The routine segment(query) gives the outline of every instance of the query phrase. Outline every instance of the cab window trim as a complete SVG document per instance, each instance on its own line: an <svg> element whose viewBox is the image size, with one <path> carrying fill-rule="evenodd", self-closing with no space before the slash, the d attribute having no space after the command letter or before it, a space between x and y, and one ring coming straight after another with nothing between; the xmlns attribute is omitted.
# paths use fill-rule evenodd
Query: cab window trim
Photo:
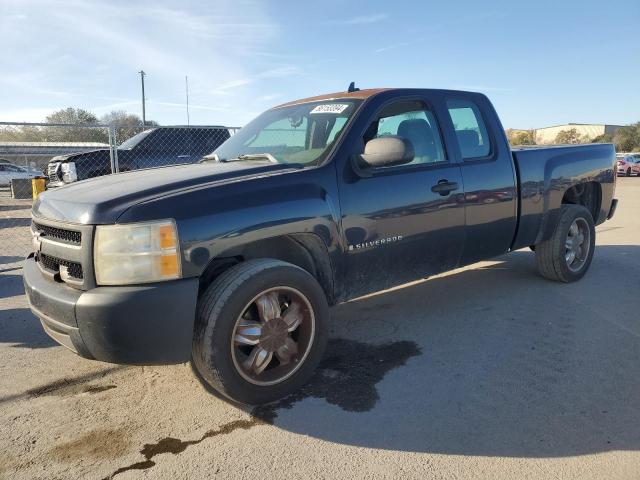
<svg viewBox="0 0 640 480"><path fill-rule="evenodd" d="M404 102L415 101L422 103L426 110L432 114L435 121L437 133L439 137L442 148L442 152L444 157L442 161L429 163L418 163L414 164L410 163L402 165L387 167L363 167L354 161L354 165L356 172L359 176L379 176L416 171L449 168L456 164L452 160L444 134L441 119L440 119L435 105L423 96L419 95L408 95L388 99L379 106L370 117L358 134L358 138L362 140L373 120L377 118L382 111L391 105Z"/></svg>
<svg viewBox="0 0 640 480"><path fill-rule="evenodd" d="M453 138L457 145L460 155L460 159L462 163L474 163L491 162L497 160L497 151L495 138L493 130L490 125L482 108L475 100L465 96L447 96L444 100L444 105L453 129ZM484 156L474 157L464 157L462 150L451 115L449 111L449 102L452 100L470 103L476 107L474 111L474 117L476 110L480 115L480 119L483 123L486 130L490 148L488 154Z"/></svg>

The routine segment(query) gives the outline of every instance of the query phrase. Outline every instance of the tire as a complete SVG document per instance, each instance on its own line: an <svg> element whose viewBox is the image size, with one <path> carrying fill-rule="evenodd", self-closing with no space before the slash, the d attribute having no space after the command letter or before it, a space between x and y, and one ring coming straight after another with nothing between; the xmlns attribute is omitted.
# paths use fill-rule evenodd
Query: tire
<svg viewBox="0 0 640 480"><path fill-rule="evenodd" d="M626 172L626 176L629 177L631 177L631 168L628 168Z"/></svg>
<svg viewBox="0 0 640 480"><path fill-rule="evenodd" d="M326 345L329 311L324 291L313 276L295 265L272 259L249 260L231 268L215 279L198 300L192 355L192 363L203 379L218 392L236 402L251 405L268 403L289 395L308 381L321 359ZM284 306L280 313L265 307L260 308L260 299L277 298L276 305ZM293 332L291 326L285 323L294 309L301 319ZM271 353L265 369L257 373L255 369L262 366L254 359L267 356L264 352ZM255 327L258 323L261 327L260 334L243 335L242 328ZM295 343L296 354L289 356L289 340L282 340L282 332ZM285 328L271 335L268 325L278 325ZM244 368L251 358L255 361L254 368ZM243 345L248 340L259 343L252 345ZM243 342L233 341L240 338Z"/></svg>
<svg viewBox="0 0 640 480"><path fill-rule="evenodd" d="M547 279L567 283L576 281L583 277L589 268L592 260L595 246L595 226L590 212L584 206L568 204L561 206L559 218L551 238L538 244L535 251L537 267L541 275ZM574 260L570 262L570 250L567 245L571 243L574 245L579 242L579 235L577 241L575 235L569 237L574 221L577 226L579 232L583 234L584 240L579 250L581 254L576 254ZM588 248L586 255L583 248Z"/></svg>

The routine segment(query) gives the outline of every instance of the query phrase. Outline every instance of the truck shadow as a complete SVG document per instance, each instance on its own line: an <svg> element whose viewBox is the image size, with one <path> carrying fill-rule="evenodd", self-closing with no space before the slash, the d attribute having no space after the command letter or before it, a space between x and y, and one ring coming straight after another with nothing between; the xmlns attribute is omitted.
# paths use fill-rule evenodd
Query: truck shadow
<svg viewBox="0 0 640 480"><path fill-rule="evenodd" d="M0 255L0 268L4 267L7 265L16 263L21 262L24 260L24 256L8 256Z"/></svg>
<svg viewBox="0 0 640 480"><path fill-rule="evenodd" d="M31 312L28 308L16 308L14 309L4 310L0 311L0 344L12 344L11 346L17 348L25 348L36 349L53 347L58 345L45 333L36 317Z"/></svg>
<svg viewBox="0 0 640 480"><path fill-rule="evenodd" d="M5 274L0 276L0 299L12 297L22 295L24 294L24 288L22 279L22 275L9 274Z"/></svg>
<svg viewBox="0 0 640 480"><path fill-rule="evenodd" d="M599 246L590 271L584 279L571 285L548 282L537 275L533 254L523 250L495 260L491 265L453 273L339 306L333 310L332 336L340 338L329 346L329 358L308 387L275 405L254 409L254 415L285 430L330 441L369 448L446 454L527 457L560 457L614 450L640 450L640 405L640 331L635 300L639 286L640 246ZM381 375L377 362L390 362L388 352L399 361L385 364ZM343 359L337 362L331 348L341 350ZM369 343L362 351L359 342Z"/></svg>

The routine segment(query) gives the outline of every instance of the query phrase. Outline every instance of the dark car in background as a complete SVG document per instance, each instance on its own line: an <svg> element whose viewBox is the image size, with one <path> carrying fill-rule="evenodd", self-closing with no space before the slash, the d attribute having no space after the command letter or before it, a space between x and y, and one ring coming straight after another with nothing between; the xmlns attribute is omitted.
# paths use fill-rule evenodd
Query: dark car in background
<svg viewBox="0 0 640 480"><path fill-rule="evenodd" d="M57 187L80 180L106 175L118 171L122 172L146 168L190 163L194 163L213 151L230 137L229 128L221 126L189 126L187 127L154 127L141 132L122 143L116 150L113 159L109 148L105 148L53 157L48 163L47 170L49 181L48 187Z"/></svg>

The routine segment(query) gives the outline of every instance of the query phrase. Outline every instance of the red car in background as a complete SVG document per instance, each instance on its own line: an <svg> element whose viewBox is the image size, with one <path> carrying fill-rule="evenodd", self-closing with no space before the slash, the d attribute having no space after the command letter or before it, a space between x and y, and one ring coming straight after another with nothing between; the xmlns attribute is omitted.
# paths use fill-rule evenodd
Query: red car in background
<svg viewBox="0 0 640 480"><path fill-rule="evenodd" d="M616 155L617 165L617 174L620 175L630 176L633 174L640 176L640 154L628 154L620 153Z"/></svg>

